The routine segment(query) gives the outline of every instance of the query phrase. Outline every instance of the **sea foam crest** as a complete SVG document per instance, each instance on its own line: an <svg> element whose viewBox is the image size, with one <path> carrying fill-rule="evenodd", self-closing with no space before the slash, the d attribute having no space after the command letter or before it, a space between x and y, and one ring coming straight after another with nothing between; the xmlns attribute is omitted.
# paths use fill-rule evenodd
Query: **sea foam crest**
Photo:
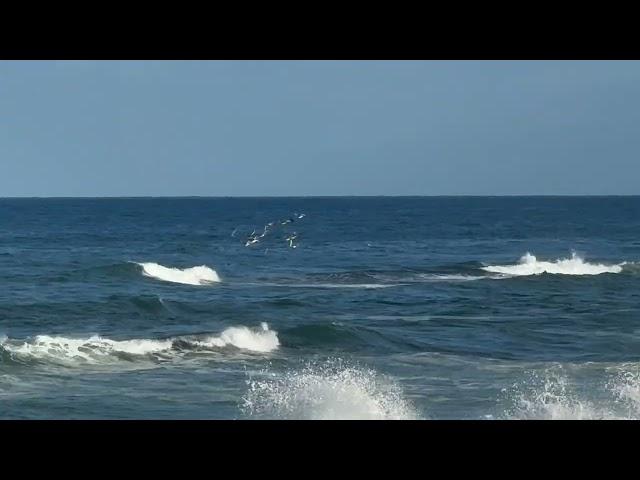
<svg viewBox="0 0 640 480"><path fill-rule="evenodd" d="M594 264L586 262L575 253L569 259L559 259L553 262L544 261L540 261L533 255L527 252L516 265L494 266L493 265L482 267L483 270L494 273L517 276L539 275L545 273L553 274L576 275L597 275L605 273L620 273L623 269L622 265L616 265Z"/></svg>
<svg viewBox="0 0 640 480"><path fill-rule="evenodd" d="M203 285L213 283L222 282L216 271L204 265L183 269L165 267L159 264L150 262L151 263L137 263L143 268L143 275L164 281L192 285Z"/></svg>
<svg viewBox="0 0 640 480"><path fill-rule="evenodd" d="M288 372L283 375L268 372L265 379L249 380L249 389L241 409L250 416L285 419L325 420L362 419L376 420L409 419L418 418L410 404L404 399L398 386L380 377L372 370L343 365L342 361L331 360L325 363L308 365L299 371Z"/></svg>
<svg viewBox="0 0 640 480"><path fill-rule="evenodd" d="M82 360L90 362L99 360L107 356L119 353L125 353L135 355L144 355L171 349L173 340L155 340L141 339L117 341L95 335L88 338L69 338L62 336L36 335L31 341L17 344L10 342L6 339L0 343L3 349L13 354L43 359L66 360Z"/></svg>
<svg viewBox="0 0 640 480"><path fill-rule="evenodd" d="M262 323L261 328L257 330L242 326L228 327L219 336L211 335L196 339L192 337L178 337L163 339L144 339L114 340L96 335L83 338L73 338L61 336L38 335L26 341L11 340L6 337L0 338L0 349L14 356L67 364L86 363L107 363L121 360L122 354L126 354L126 360L134 361L136 356L143 356L159 354L167 358L174 358L179 352L174 347L175 342L180 342L182 346L205 348L221 348L229 346L248 351L264 353L276 350L280 345L276 331L270 329L266 323Z"/></svg>
<svg viewBox="0 0 640 480"><path fill-rule="evenodd" d="M270 330L267 323L261 323L261 329L257 331L244 326L240 327L230 327L225 330L218 336L209 336L197 341L191 342L195 345L209 347L223 347L231 345L241 349L257 352L270 352L276 350L280 344L276 331Z"/></svg>

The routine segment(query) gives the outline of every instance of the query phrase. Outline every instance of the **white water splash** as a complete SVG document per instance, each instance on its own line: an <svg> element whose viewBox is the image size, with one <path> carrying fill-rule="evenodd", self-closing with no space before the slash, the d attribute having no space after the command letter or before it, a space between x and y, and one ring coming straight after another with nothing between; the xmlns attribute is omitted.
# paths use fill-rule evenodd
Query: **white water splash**
<svg viewBox="0 0 640 480"><path fill-rule="evenodd" d="M270 352L276 350L280 345L277 332L270 330L267 323L262 322L260 330L256 331L246 327L231 327L226 329L218 336L213 336L207 337L201 340L192 342L195 345L209 347L223 347L231 345L241 349L257 352Z"/></svg>
<svg viewBox="0 0 640 480"><path fill-rule="evenodd" d="M605 273L621 273L623 268L621 264L614 265L594 264L586 262L575 253L568 259L559 259L553 262L544 261L540 261L533 255L527 252L521 259L519 263L514 265L494 266L492 265L481 268L484 270L490 272L516 276L540 275L544 273L570 275L597 275Z"/></svg>
<svg viewBox="0 0 640 480"><path fill-rule="evenodd" d="M216 271L204 265L184 269L172 268L166 267L156 263L138 263L143 269L143 275L164 281L192 285L203 285L213 283L222 282Z"/></svg>
<svg viewBox="0 0 640 480"><path fill-rule="evenodd" d="M106 364L125 360L131 362L140 360L143 356L162 354L164 358L179 358L179 351L174 349L174 342L180 342L188 347L221 348L229 346L248 351L264 353L276 350L280 345L276 331L271 330L264 322L259 330L241 326L228 327L220 335L211 335L196 339L187 336L162 339L144 339L114 340L96 335L83 338L75 338L60 336L38 335L27 341L16 341L5 337L0 340L0 348L12 356L23 359L33 359L53 363L60 363L70 366L85 364Z"/></svg>
<svg viewBox="0 0 640 480"><path fill-rule="evenodd" d="M515 419L570 420L611 420L640 419L640 368L633 371L623 370L605 385L603 392L597 392L597 387L590 388L591 393L601 393L596 400L587 400L573 388L566 376L558 372L546 372L540 376L534 375L530 381L515 385L511 393L515 400L515 406L506 412L506 418Z"/></svg>
<svg viewBox="0 0 640 480"><path fill-rule="evenodd" d="M403 397L397 385L381 377L373 370L346 366L340 361L330 361L323 364L309 365L298 371L289 372L282 375L271 373L264 379L249 381L249 390L244 400L243 411L251 416L285 419L334 420L357 419L380 420L394 420L418 418L412 407Z"/></svg>
<svg viewBox="0 0 640 480"><path fill-rule="evenodd" d="M29 357L44 360L65 360L69 361L78 360L86 362L96 362L111 355L119 353L125 353L133 355L145 355L170 349L172 345L172 340L154 340L142 339L117 341L95 335L88 338L71 338L60 336L37 335L30 341L17 344L6 339L0 343L3 349L18 356Z"/></svg>
<svg viewBox="0 0 640 480"><path fill-rule="evenodd" d="M621 405L623 409L627 412L628 418L640 419L640 366L636 366L633 370L622 370L609 385L609 389L613 392L617 400Z"/></svg>

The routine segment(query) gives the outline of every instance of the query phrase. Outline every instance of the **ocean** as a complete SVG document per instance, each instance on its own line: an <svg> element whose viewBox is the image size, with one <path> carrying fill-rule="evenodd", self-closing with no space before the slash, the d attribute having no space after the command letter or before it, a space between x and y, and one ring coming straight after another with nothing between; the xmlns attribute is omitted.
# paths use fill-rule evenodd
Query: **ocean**
<svg viewBox="0 0 640 480"><path fill-rule="evenodd" d="M640 419L640 197L303 197L299 198L202 198L0 199L0 419Z"/></svg>

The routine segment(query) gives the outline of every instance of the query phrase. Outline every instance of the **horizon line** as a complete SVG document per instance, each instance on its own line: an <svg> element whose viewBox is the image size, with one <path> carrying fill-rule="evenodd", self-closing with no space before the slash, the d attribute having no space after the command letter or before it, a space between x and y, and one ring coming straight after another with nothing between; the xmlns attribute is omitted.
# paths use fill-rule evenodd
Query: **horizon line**
<svg viewBox="0 0 640 480"><path fill-rule="evenodd" d="M0 196L0 199L236 199L281 198L392 198L508 198L512 197L516 198L531 197L553 198L558 197L639 197L640 193L636 194L497 194L493 195L471 194L445 194L423 195L150 195L84 196Z"/></svg>

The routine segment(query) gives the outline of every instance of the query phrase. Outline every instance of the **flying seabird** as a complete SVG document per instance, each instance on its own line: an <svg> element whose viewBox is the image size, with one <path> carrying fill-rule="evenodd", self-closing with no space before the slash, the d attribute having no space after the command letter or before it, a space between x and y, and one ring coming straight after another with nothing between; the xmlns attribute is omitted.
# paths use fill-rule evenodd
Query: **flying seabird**
<svg viewBox="0 0 640 480"><path fill-rule="evenodd" d="M249 235L245 244L245 246L249 246L251 245L259 242L259 237L257 237L254 230L251 235Z"/></svg>
<svg viewBox="0 0 640 480"><path fill-rule="evenodd" d="M285 240L289 242L289 247L292 248L296 248L296 245L293 245L293 241L297 238L297 234L295 232L290 236L285 239Z"/></svg>

